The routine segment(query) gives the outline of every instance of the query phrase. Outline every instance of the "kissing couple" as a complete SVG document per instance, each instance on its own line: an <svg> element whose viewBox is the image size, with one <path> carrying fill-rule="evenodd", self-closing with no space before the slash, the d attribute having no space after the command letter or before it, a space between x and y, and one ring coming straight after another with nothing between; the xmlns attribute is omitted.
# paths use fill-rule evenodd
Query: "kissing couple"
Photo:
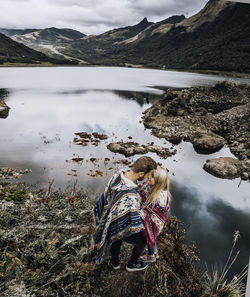
<svg viewBox="0 0 250 297"><path fill-rule="evenodd" d="M123 241L133 245L131 257L126 266L126 270L131 272L144 270L150 262L154 262L158 256L156 240L163 227L166 220L166 215L170 208L171 198L169 190L169 179L167 169L157 166L157 164L151 157L143 156L136 160L129 170L122 170L112 176L104 190L96 201L90 214L91 226L93 233L94 240L97 251L96 264L101 264L103 255L107 244L111 244L110 250L111 262L114 270L120 269L119 255ZM142 255L147 244L148 251L146 255Z"/></svg>

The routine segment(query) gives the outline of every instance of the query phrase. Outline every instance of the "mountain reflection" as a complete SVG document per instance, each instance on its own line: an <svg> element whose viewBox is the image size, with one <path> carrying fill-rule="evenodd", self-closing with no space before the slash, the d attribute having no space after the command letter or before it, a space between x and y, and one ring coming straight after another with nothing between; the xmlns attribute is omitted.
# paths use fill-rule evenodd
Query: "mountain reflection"
<svg viewBox="0 0 250 297"><path fill-rule="evenodd" d="M161 95L153 94L148 93L144 92L129 91L115 90L114 93L120 97L120 98L128 100L132 100L138 103L141 107L145 104L147 104L152 103L161 98Z"/></svg>
<svg viewBox="0 0 250 297"><path fill-rule="evenodd" d="M203 268L208 262L210 269L217 265L219 269L225 265L232 243L234 230L239 230L241 235L239 240L236 245L236 252L240 249L240 255L227 276L232 277L236 274L240 273L243 268L248 264L250 247L250 234L249 230L250 222L250 211L245 211L235 208L218 197L210 197L209 201L204 202L201 193L191 188L174 183L171 190L173 197L172 210L173 210L172 214L176 216L188 226L188 235L190 240L195 240L200 251L201 264Z"/></svg>

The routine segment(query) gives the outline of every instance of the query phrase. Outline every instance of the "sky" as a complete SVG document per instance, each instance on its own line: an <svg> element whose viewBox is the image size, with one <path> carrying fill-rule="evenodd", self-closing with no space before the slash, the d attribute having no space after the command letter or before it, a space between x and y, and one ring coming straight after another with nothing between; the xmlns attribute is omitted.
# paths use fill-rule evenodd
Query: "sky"
<svg viewBox="0 0 250 297"><path fill-rule="evenodd" d="M123 26L134 25L139 22L145 17L150 21L154 22L162 20L170 16L184 14L187 18L201 10L205 5L208 0L129 0L0 0L1 19L0 20L0 28L18 29L31 28L46 28L50 27L67 28L78 30L86 34L99 34L114 28L125 27ZM239 2L250 3L250 0L239 0Z"/></svg>

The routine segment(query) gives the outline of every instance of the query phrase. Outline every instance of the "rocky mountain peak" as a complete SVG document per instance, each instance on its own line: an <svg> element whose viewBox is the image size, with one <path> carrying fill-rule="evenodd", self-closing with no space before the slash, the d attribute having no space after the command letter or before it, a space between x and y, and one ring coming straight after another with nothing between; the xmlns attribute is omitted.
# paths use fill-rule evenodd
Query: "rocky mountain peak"
<svg viewBox="0 0 250 297"><path fill-rule="evenodd" d="M220 13L223 10L228 6L236 5L234 4L236 3L222 0L210 0L201 11L189 18L185 19L177 25L180 26L187 27L187 31L191 32L203 24L207 22L211 22L215 20L215 19Z"/></svg>
<svg viewBox="0 0 250 297"><path fill-rule="evenodd" d="M148 24L149 23L146 17L142 18L144 19L138 24Z"/></svg>

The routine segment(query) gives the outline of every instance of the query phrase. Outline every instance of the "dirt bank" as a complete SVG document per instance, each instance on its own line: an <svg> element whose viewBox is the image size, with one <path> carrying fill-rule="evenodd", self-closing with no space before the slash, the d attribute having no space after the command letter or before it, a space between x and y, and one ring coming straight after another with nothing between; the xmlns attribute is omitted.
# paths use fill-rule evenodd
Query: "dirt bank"
<svg viewBox="0 0 250 297"><path fill-rule="evenodd" d="M244 179L249 179L250 175L250 168L248 160L250 157L250 145L249 141L250 137L249 124L250 96L250 87L245 85L238 85L231 83L223 82L211 87L201 87L178 90L168 90L161 99L144 112L143 118L143 122L146 128L152 129L152 134L158 137L163 138L175 144L177 144L184 140L192 143L195 150L199 153L209 154L220 150L225 144L229 147L231 152L235 155L240 162L240 164L228 159L220 160L226 165L228 161L232 167L234 163L237 168L237 174L231 175L227 174L225 169L225 174L221 175L215 174L220 170L214 170L214 166L221 166L220 161L214 162L207 166L207 171L217 176L225 178L233 178L241 176Z"/></svg>

